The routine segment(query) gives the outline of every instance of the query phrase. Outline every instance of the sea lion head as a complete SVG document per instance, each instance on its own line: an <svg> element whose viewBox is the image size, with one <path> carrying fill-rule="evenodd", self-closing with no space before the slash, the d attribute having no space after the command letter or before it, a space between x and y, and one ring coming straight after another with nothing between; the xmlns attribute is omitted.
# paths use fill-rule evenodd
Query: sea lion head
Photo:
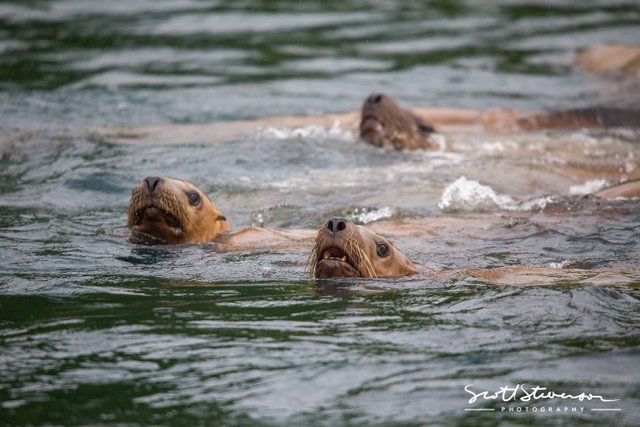
<svg viewBox="0 0 640 427"><path fill-rule="evenodd" d="M164 177L148 177L133 188L129 206L128 219L128 227L135 232L167 244L192 243L202 243L210 241L223 231L228 231L230 227L225 217L217 208L211 199L198 188L189 182L177 179Z"/></svg>
<svg viewBox="0 0 640 427"><path fill-rule="evenodd" d="M363 103L360 127L360 137L366 142L379 147L389 147L397 150L430 149L439 147L430 138L431 134L435 132L435 128L431 125L418 118L402 107L390 97L383 94L372 94Z"/></svg>
<svg viewBox="0 0 640 427"><path fill-rule="evenodd" d="M314 247L310 255L308 264L309 268L315 277L320 279L333 278L368 277L397 277L417 273L417 268L410 260L385 238L361 226L356 225L347 218L334 217L328 220L320 229L317 234Z"/></svg>

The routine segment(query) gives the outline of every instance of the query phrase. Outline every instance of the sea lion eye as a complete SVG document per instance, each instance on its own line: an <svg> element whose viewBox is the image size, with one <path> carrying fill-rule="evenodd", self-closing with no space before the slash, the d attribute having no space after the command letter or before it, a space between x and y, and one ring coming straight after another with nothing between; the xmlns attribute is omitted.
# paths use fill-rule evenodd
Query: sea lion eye
<svg viewBox="0 0 640 427"><path fill-rule="evenodd" d="M388 256L389 252L389 248L387 244L385 243L380 243L378 244L377 245L377 252L378 256L383 257L384 257Z"/></svg>
<svg viewBox="0 0 640 427"><path fill-rule="evenodd" d="M193 191L188 193L187 194L188 198L191 205L194 206L198 205L200 201L200 196L197 192Z"/></svg>

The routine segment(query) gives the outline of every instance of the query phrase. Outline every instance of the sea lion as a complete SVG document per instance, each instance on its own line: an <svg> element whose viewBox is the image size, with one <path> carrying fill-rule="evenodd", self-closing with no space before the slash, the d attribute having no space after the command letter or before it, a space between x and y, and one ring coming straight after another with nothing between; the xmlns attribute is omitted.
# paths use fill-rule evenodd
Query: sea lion
<svg viewBox="0 0 640 427"><path fill-rule="evenodd" d="M380 147L388 147L399 150L433 149L444 148L435 140L436 128L426 121L426 116L447 124L461 126L479 126L486 131L496 132L513 131L524 131L529 132L546 129L608 128L615 127L640 127L640 110L634 109L599 107L589 107L547 112L523 112L511 109L495 108L475 113L465 110L455 110L443 111L438 115L436 111L416 109L412 112L402 106L391 97L383 94L375 93L366 98L361 111L360 133L361 139L370 144Z"/></svg>
<svg viewBox="0 0 640 427"><path fill-rule="evenodd" d="M251 226L233 230L229 222L211 199L200 189L191 183L180 179L164 177L147 177L133 188L128 213L128 226L133 232L132 239L137 242L149 244L179 244L216 243L216 249L223 250L283 249L310 245L314 235L314 230L281 230Z"/></svg>
<svg viewBox="0 0 640 427"><path fill-rule="evenodd" d="M388 277L399 277L416 273L422 269L409 259L385 238L362 226L356 225L347 218L335 217L329 219L320 229L317 233L315 243L310 255L308 263L309 269L315 277L320 279L361 277L365 278Z"/></svg>
<svg viewBox="0 0 640 427"><path fill-rule="evenodd" d="M408 110L402 107L390 97L383 94L375 93L366 98L361 110L360 137L365 141L375 146L392 148L397 150L434 149L440 146L431 138L436 131L432 125L416 116Z"/></svg>
<svg viewBox="0 0 640 427"><path fill-rule="evenodd" d="M162 243L172 244L191 243L202 243L211 241L221 233L230 230L230 226L225 217L207 195L194 185L186 181L178 179L165 177L147 177L133 188L128 213L128 226L136 235L150 236Z"/></svg>
<svg viewBox="0 0 640 427"><path fill-rule="evenodd" d="M639 276L637 271L617 271L605 268L595 268L591 269L577 268L540 267L520 265L484 268L467 268L447 270L433 270L414 263L388 240L368 228L356 225L347 219L338 217L327 220L317 233L315 243L308 260L308 270L316 279L366 278L401 277L416 274L427 274L435 278L454 281L463 280L499 285L518 286L529 286L552 285L569 281L576 284L606 284L612 276L621 283L637 283ZM384 229L402 233L403 229L396 224L388 224ZM411 230L404 230L412 236L416 235L416 228L410 226ZM487 224L479 226L485 233ZM430 229L431 225L419 224ZM469 223L465 217L464 224ZM452 220L448 217L445 222Z"/></svg>

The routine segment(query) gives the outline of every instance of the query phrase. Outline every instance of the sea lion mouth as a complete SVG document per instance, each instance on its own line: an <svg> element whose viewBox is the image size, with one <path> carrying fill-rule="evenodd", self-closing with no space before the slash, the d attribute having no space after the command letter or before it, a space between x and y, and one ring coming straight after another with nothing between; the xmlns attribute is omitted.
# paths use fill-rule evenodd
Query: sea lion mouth
<svg viewBox="0 0 640 427"><path fill-rule="evenodd" d="M315 267L315 277L322 279L341 277L360 277L361 275L360 271L355 267L352 260L347 253L342 248L335 246L330 246L322 251L319 259Z"/></svg>
<svg viewBox="0 0 640 427"><path fill-rule="evenodd" d="M147 221L153 223L157 222L166 224L168 226L175 229L180 229L181 227L180 221L171 213L163 209L153 205L147 205L137 210L134 215L133 220L133 226L139 226L143 221Z"/></svg>
<svg viewBox="0 0 640 427"><path fill-rule="evenodd" d="M161 243L166 244L180 242L184 237L185 232L179 219L172 213L151 203L136 210L131 218L132 241L143 244L156 244Z"/></svg>
<svg viewBox="0 0 640 427"><path fill-rule="evenodd" d="M370 132L374 132L379 133L383 131L384 127L382 123L376 116L372 115L368 115L363 117L361 121L361 133Z"/></svg>
<svg viewBox="0 0 640 427"><path fill-rule="evenodd" d="M337 247L333 246L328 248L323 252L322 256L322 260L331 259L338 259L344 262L350 263L346 253L341 249Z"/></svg>

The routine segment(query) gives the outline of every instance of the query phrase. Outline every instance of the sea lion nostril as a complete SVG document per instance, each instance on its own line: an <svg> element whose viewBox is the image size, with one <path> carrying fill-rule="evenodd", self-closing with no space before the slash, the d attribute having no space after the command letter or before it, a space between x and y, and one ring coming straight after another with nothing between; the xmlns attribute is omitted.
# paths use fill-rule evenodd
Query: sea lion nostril
<svg viewBox="0 0 640 427"><path fill-rule="evenodd" d="M161 179L160 177L146 177L144 180L147 186L147 191L148 189L149 193L153 193Z"/></svg>
<svg viewBox="0 0 640 427"><path fill-rule="evenodd" d="M347 227L347 222L349 222L349 219L345 218L337 217L336 217L329 219L326 223L326 227L331 233L335 234L340 232L346 229Z"/></svg>
<svg viewBox="0 0 640 427"><path fill-rule="evenodd" d="M326 224L326 228L330 230L332 232L334 232L335 229L334 224L332 219L329 219Z"/></svg>
<svg viewBox="0 0 640 427"><path fill-rule="evenodd" d="M374 94L370 96L369 95L368 102L370 104L376 104L380 102L382 98L383 95L379 94Z"/></svg>

